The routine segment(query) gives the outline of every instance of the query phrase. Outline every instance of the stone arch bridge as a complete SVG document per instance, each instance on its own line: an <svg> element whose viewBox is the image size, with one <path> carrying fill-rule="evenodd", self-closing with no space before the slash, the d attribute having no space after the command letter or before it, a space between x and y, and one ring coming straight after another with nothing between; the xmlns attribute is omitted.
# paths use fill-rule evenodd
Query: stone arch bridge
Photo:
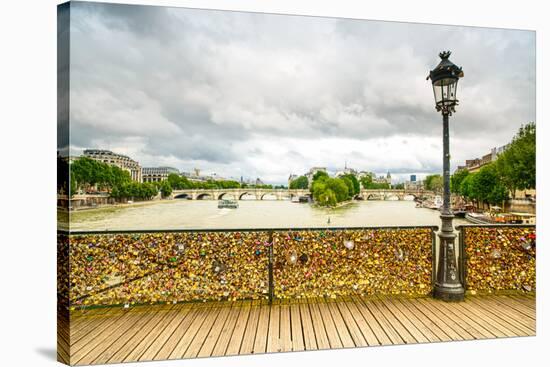
<svg viewBox="0 0 550 367"><path fill-rule="evenodd" d="M435 192L426 190L397 189L396 189L363 189L360 193L357 198L364 200L405 200L406 196L412 197L416 200L425 200L423 199L433 200L435 197Z"/></svg>
<svg viewBox="0 0 550 367"><path fill-rule="evenodd" d="M255 198L255 200L290 200L294 197L307 196L311 196L310 190L298 189L287 190L285 189L267 189L243 188L241 189L196 189L174 190L171 195L173 198L180 199L203 200L212 200L229 199L242 200L246 196Z"/></svg>
<svg viewBox="0 0 550 367"><path fill-rule="evenodd" d="M290 200L294 197L311 197L310 191L306 189L254 189L241 188L239 189L194 189L174 190L171 195L172 198L180 199L203 200L213 200L228 199L243 200L244 196L252 197L256 200ZM415 200L420 199L433 199L435 195L434 191L418 190L403 190L381 189L369 190L363 189L356 197L356 199L363 200L405 200L405 197L412 196Z"/></svg>

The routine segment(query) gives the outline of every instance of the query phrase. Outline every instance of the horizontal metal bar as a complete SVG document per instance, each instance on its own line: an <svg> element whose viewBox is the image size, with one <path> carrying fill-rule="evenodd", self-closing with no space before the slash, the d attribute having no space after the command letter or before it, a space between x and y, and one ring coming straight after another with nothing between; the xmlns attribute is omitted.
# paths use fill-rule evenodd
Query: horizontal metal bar
<svg viewBox="0 0 550 367"><path fill-rule="evenodd" d="M354 230L388 230L411 229L428 229L437 230L439 226L381 226L377 227L315 227L293 228L287 228L283 227L279 228L232 228L200 229L185 229L133 230L109 230L73 231L59 230L56 232L60 234L77 235L100 234L124 234L159 233L186 233L195 232L199 233L212 232L268 232L272 231L277 232L302 231L331 231Z"/></svg>
<svg viewBox="0 0 550 367"><path fill-rule="evenodd" d="M465 228L469 228L482 227L491 228L516 227L516 228L521 227L532 228L536 228L536 224L462 224L464 225L459 225L454 228L458 229Z"/></svg>

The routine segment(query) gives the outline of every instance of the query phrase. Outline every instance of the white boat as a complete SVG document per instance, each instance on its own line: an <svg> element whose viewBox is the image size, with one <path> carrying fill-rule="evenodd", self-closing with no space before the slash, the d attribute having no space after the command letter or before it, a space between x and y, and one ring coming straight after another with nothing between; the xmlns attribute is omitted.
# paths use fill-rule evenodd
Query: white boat
<svg viewBox="0 0 550 367"><path fill-rule="evenodd" d="M488 220L487 216L483 214L471 212L465 214L465 219L475 224L491 224L492 222Z"/></svg>
<svg viewBox="0 0 550 367"><path fill-rule="evenodd" d="M237 200L223 199L222 199L218 201L218 208L222 209L225 208L233 209L237 209L239 205Z"/></svg>
<svg viewBox="0 0 550 367"><path fill-rule="evenodd" d="M521 224L536 224L536 216L535 214L523 213L519 213L515 212L509 214L516 216L521 220Z"/></svg>

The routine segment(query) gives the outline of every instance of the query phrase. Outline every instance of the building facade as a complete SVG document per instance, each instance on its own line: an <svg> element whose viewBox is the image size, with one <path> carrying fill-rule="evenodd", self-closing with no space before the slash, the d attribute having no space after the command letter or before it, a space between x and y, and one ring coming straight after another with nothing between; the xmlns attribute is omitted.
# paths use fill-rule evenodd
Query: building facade
<svg viewBox="0 0 550 367"><path fill-rule="evenodd" d="M459 165L455 172L462 169L466 169L471 173L475 173L479 171L482 167L488 164L497 160L499 155L503 153L509 147L509 143L503 146L492 148L489 153L484 155L480 158L471 159L465 161L465 165ZM527 190L515 190L517 191L511 195L516 199L536 200L536 189L529 189Z"/></svg>
<svg viewBox="0 0 550 367"><path fill-rule="evenodd" d="M180 175L179 171L175 168L171 167L143 167L142 172L143 182L161 182L168 179L168 176L172 173Z"/></svg>
<svg viewBox="0 0 550 367"><path fill-rule="evenodd" d="M387 184L391 185L392 181L390 172L388 172L386 176L378 176L380 177L373 176L373 183L383 184Z"/></svg>
<svg viewBox="0 0 550 367"><path fill-rule="evenodd" d="M423 188L424 182L420 180L416 180L416 177L414 181L412 180L404 182L404 189L407 190L422 190Z"/></svg>
<svg viewBox="0 0 550 367"><path fill-rule="evenodd" d="M504 152L508 148L509 144L498 147L492 148L490 152L484 155L480 158L476 158L465 161L465 165L461 165L457 167L457 170L463 169L467 169L469 172L473 173L478 171L484 166L496 160L500 154Z"/></svg>
<svg viewBox="0 0 550 367"><path fill-rule="evenodd" d="M115 166L130 173L131 180L138 182L142 182L142 168L138 162L125 155L115 153L109 150L95 149L87 149L83 151L83 156L111 165Z"/></svg>

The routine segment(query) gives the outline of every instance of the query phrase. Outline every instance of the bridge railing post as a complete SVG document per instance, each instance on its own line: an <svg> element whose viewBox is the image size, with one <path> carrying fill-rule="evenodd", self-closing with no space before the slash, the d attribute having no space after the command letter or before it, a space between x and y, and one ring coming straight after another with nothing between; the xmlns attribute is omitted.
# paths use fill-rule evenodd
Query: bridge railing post
<svg viewBox="0 0 550 367"><path fill-rule="evenodd" d="M273 301L274 295L274 288L273 265L273 231L269 231L269 237L268 266L268 290L269 304L271 305Z"/></svg>
<svg viewBox="0 0 550 367"><path fill-rule="evenodd" d="M436 232L437 232L439 228L437 226L433 226L431 231L431 235L432 253L432 290L435 285L436 277L437 266L436 261L437 263L436 242Z"/></svg>
<svg viewBox="0 0 550 367"><path fill-rule="evenodd" d="M459 262L458 260L459 268L459 272L460 280L465 290L467 289L466 278L467 267L466 264L466 255L464 246L465 228L464 226L459 226L456 228L459 232L459 236L458 240L459 248Z"/></svg>

